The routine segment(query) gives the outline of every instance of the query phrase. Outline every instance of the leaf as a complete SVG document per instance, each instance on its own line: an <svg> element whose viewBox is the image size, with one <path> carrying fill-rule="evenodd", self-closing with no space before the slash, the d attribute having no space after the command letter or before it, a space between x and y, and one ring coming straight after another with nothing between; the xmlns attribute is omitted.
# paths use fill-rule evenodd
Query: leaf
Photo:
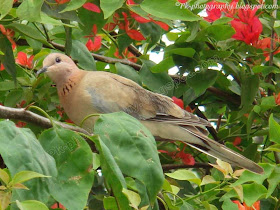
<svg viewBox="0 0 280 210"><path fill-rule="evenodd" d="M174 83L172 79L168 74L167 72L156 73L152 73L150 70L151 67L154 66L154 63L150 61L146 61L142 60L143 64L140 70L139 74L144 85L146 85L148 88L154 92L169 96L173 96Z"/></svg>
<svg viewBox="0 0 280 210"><path fill-rule="evenodd" d="M178 0L168 0L164 1L164 3L160 0L144 0L140 5L140 6L144 11L157 17L172 20L191 21L197 21L202 19L198 16L193 13L189 10L184 8L179 8L181 7L176 4Z"/></svg>
<svg viewBox="0 0 280 210"><path fill-rule="evenodd" d="M204 176L200 185L200 186L208 184L217 183L219 183L219 181L216 181L212 176L208 175L207 175L205 176Z"/></svg>
<svg viewBox="0 0 280 210"><path fill-rule="evenodd" d="M115 66L117 71L117 75L118 74L122 76L132 80L140 85L141 85L141 80L139 74L131 67L130 66L119 63L116 63Z"/></svg>
<svg viewBox="0 0 280 210"><path fill-rule="evenodd" d="M26 186L20 183L17 183L13 185L12 188L16 189L20 189L29 190Z"/></svg>
<svg viewBox="0 0 280 210"><path fill-rule="evenodd" d="M243 189L242 185L240 185L233 187L233 188L237 194L239 198L241 201L242 203L243 201Z"/></svg>
<svg viewBox="0 0 280 210"><path fill-rule="evenodd" d="M251 183L253 184L244 184L243 186L244 200L247 206L252 206L255 202L259 200L266 195L267 191L267 190L263 185L255 183Z"/></svg>
<svg viewBox="0 0 280 210"><path fill-rule="evenodd" d="M60 128L53 128L43 132L40 136L39 140L44 149L55 159L58 172L57 177L53 179L53 181L49 187L51 194L54 198L56 200L63 204L67 209L81 209L86 206L88 195L92 186L94 178L94 173L92 169L92 162L93 156L90 148L83 138L73 131Z"/></svg>
<svg viewBox="0 0 280 210"><path fill-rule="evenodd" d="M108 210L118 210L118 205L115 198L111 196L107 197L106 196L103 200L103 204L105 209Z"/></svg>
<svg viewBox="0 0 280 210"><path fill-rule="evenodd" d="M39 20L40 20L40 16L41 8L43 4L44 0L24 0L19 6L16 11L18 17L22 20L26 20L31 22L35 22Z"/></svg>
<svg viewBox="0 0 280 210"><path fill-rule="evenodd" d="M16 23L12 23L6 26L15 30L19 32L21 34L26 35L26 36L41 42L49 46L50 45L42 34L37 30L27 25Z"/></svg>
<svg viewBox="0 0 280 210"><path fill-rule="evenodd" d="M238 205L234 203L230 200L232 199L227 199L223 202L222 209L225 210L230 210L228 209L233 210L239 210L238 206L236 206Z"/></svg>
<svg viewBox="0 0 280 210"><path fill-rule="evenodd" d="M128 190L124 188L122 191L127 197L131 204L130 204L134 209L138 209L139 204L140 206L141 199L139 195L140 194L135 193L134 191Z"/></svg>
<svg viewBox="0 0 280 210"><path fill-rule="evenodd" d="M1 17L0 15L0 20L4 18L10 11L12 8L13 4L13 0L1 0L0 3L0 11Z"/></svg>
<svg viewBox="0 0 280 210"><path fill-rule="evenodd" d="M21 201L21 202L17 200L16 199L16 203L19 209L22 210L46 210L50 209L43 203L35 200L29 200Z"/></svg>
<svg viewBox="0 0 280 210"><path fill-rule="evenodd" d="M65 4L59 5L58 5L55 7L46 3L44 3L42 7L41 19L43 19L40 21L43 21L44 17L43 15L44 13L48 15L50 17L61 20L65 20L78 21L76 22L80 23L80 21L77 16L76 11L71 11L60 13L65 7Z"/></svg>
<svg viewBox="0 0 280 210"><path fill-rule="evenodd" d="M12 185L20 183L25 182L34 178L45 177L49 177L51 176L46 176L42 174L36 172L30 171L21 171L16 174L15 175L12 179L10 183L10 185Z"/></svg>
<svg viewBox="0 0 280 210"><path fill-rule="evenodd" d="M280 153L280 144L275 144L270 146L267 148L263 150L265 151L271 151Z"/></svg>
<svg viewBox="0 0 280 210"><path fill-rule="evenodd" d="M262 74L265 78L268 74L273 73L280 73L280 69L276 67L272 66L254 66L252 70L255 73L262 73Z"/></svg>
<svg viewBox="0 0 280 210"><path fill-rule="evenodd" d="M71 0L67 5L60 13L64 13L63 12L75 10L83 6L83 4L87 1L85 0Z"/></svg>
<svg viewBox="0 0 280 210"><path fill-rule="evenodd" d="M187 82L186 80L187 85L191 87L194 91L196 96L198 96L206 91L207 88L214 84L218 76L218 71L212 70L207 70L205 71L201 70L197 72L192 73L194 74L192 75L187 77Z"/></svg>
<svg viewBox="0 0 280 210"><path fill-rule="evenodd" d="M16 73L17 75L15 61L13 52L11 44L7 38L0 33L0 49L4 54L5 55L0 55L0 60L3 64L6 70L12 77L15 83L16 81Z"/></svg>
<svg viewBox="0 0 280 210"><path fill-rule="evenodd" d="M269 118L269 137L270 141L280 144L280 125L274 120L273 115L272 113Z"/></svg>
<svg viewBox="0 0 280 210"><path fill-rule="evenodd" d="M264 182L264 180L268 178L271 174L273 172L274 166L270 164L264 163L260 163L262 164L258 164L264 169L264 174L260 175L261 174L256 174L252 172L245 170L236 182L232 184L233 187L236 186L240 185L245 183L254 181L256 183L260 185Z"/></svg>
<svg viewBox="0 0 280 210"><path fill-rule="evenodd" d="M196 183L198 185L202 184L201 183L201 181L192 171L184 169L179 169L172 173L164 173L168 176L174 179L179 180L185 180Z"/></svg>
<svg viewBox="0 0 280 210"><path fill-rule="evenodd" d="M165 56L169 56L173 54L180 55L186 57L193 57L195 53L195 50L192 48L175 48L177 49L166 50L165 52Z"/></svg>
<svg viewBox="0 0 280 210"><path fill-rule="evenodd" d="M155 65L151 68L151 72L155 73L166 72L175 65L172 57L168 57L166 58L156 65Z"/></svg>
<svg viewBox="0 0 280 210"><path fill-rule="evenodd" d="M241 106L243 107L247 107L252 104L252 103L254 100L256 95L259 88L259 79L258 75L250 75L242 78L241 83Z"/></svg>
<svg viewBox="0 0 280 210"><path fill-rule="evenodd" d="M7 184L8 186L9 180L10 182L10 177L8 173L4 170L0 168L0 180L2 180L6 186Z"/></svg>
<svg viewBox="0 0 280 210"><path fill-rule="evenodd" d="M156 143L151 133L137 120L126 113L121 112L119 113L105 114L100 116L95 125L94 132L100 136L100 140L108 147L118 166L124 174L135 178L144 184L148 192L148 195L152 204L155 202L157 194L161 188L164 180L163 174L157 151ZM113 129L108 129L109 127Z"/></svg>
<svg viewBox="0 0 280 210"><path fill-rule="evenodd" d="M228 39L232 37L235 33L235 31L231 26L227 25L212 25L200 31L197 35L196 40L201 41L207 41L208 39L209 38L214 39L217 41L227 40Z"/></svg>
<svg viewBox="0 0 280 210"><path fill-rule="evenodd" d="M15 89L17 90L13 90L9 92L5 99L4 104L6 106L11 107L15 107L17 103L19 103L22 99L23 94L23 90L21 89Z"/></svg>
<svg viewBox="0 0 280 210"><path fill-rule="evenodd" d="M95 144L98 149L100 155L100 159L102 170L102 174L104 175L107 185L111 188L115 198L114 197L115 202L113 201L113 198L109 197L104 200L104 205L105 209L115 209L112 207L115 207L115 203L118 204L117 205L117 209L131 209L129 205L129 202L126 196L122 193L122 189L126 187L126 183L123 175L121 171L109 149L98 136L94 136L90 138Z"/></svg>
<svg viewBox="0 0 280 210"><path fill-rule="evenodd" d="M23 129L17 128L13 122L9 121L0 121L0 153L11 174L12 178L16 174L21 171L32 171L49 176L55 177L57 174L57 172L54 159L46 153L30 129ZM19 189L13 189L13 200L22 200L33 199L38 200L43 202L47 202L50 196L49 190L49 186L52 182L52 178L40 178L36 179L32 179L24 184L30 189L28 191Z"/></svg>
<svg viewBox="0 0 280 210"><path fill-rule="evenodd" d="M88 70L96 70L96 65L93 57L86 47L83 43L77 40L72 40L72 45L71 58L78 61L78 65L82 67L83 69Z"/></svg>
<svg viewBox="0 0 280 210"><path fill-rule="evenodd" d="M280 166L278 165L276 165L276 166L271 174L268 178L267 180L269 184L268 188L268 192L267 193L266 198L270 197L278 185L279 185L280 181L280 175L279 177L280 171Z"/></svg>
<svg viewBox="0 0 280 210"><path fill-rule="evenodd" d="M121 7L123 4L125 0L100 0L100 6L104 14L104 19L106 19L112 15L117 9L121 8Z"/></svg>
<svg viewBox="0 0 280 210"><path fill-rule="evenodd" d="M142 33L144 36L145 37L149 38L148 45L147 49L149 49L153 47L160 39L162 34L162 30L160 26L152 22L148 22L150 23L146 23L140 24L140 29Z"/></svg>

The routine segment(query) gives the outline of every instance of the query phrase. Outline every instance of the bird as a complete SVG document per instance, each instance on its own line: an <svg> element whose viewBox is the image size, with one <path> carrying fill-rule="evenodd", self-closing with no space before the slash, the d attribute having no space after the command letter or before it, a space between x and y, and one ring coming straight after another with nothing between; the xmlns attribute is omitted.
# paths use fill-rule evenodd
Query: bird
<svg viewBox="0 0 280 210"><path fill-rule="evenodd" d="M69 118L78 126L83 122L82 127L89 132L93 132L94 124L98 118L98 116L91 117L85 120L86 117L93 114L103 114L117 112L124 112L139 120L155 137L171 140L178 140L206 154L222 160L231 164L248 170L258 174L263 174L263 168L251 160L215 141L209 138L207 130L204 127L211 126L210 122L182 109L174 103L172 99L163 95L149 91L133 81L119 75L104 71L91 71L81 70L70 57L61 53L50 53L43 61L43 67L36 72L37 76L44 73L56 84L59 100Z"/></svg>

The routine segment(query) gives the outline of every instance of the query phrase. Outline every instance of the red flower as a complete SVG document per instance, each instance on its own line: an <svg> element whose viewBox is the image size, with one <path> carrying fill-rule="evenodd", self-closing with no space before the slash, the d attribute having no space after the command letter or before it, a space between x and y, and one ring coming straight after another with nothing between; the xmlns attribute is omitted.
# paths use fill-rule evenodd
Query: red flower
<svg viewBox="0 0 280 210"><path fill-rule="evenodd" d="M23 52L19 52L18 55L17 60L16 58L16 63L20 64L21 65L30 69L32 69L33 65L32 63L33 61L34 56L33 55L28 58L27 59L27 54Z"/></svg>
<svg viewBox="0 0 280 210"><path fill-rule="evenodd" d="M135 5L137 4L133 1L135 0L127 0L126 3L128 5Z"/></svg>
<svg viewBox="0 0 280 210"><path fill-rule="evenodd" d="M129 22L127 18L127 14L124 12L122 12L124 19L125 23L124 28L128 36L132 39L137 40L135 41L140 41L145 40L145 37L138 31L134 29L130 29L129 26Z"/></svg>
<svg viewBox="0 0 280 210"><path fill-rule="evenodd" d="M274 92L275 103L278 105L280 105L280 92L279 92L276 98L275 94Z"/></svg>
<svg viewBox="0 0 280 210"><path fill-rule="evenodd" d="M269 37L262 39L257 41L253 46L259 49L262 49L265 57L266 57L265 60L267 61L269 60L270 52L271 43L272 39ZM280 53L280 49L276 50L274 50L275 49L277 48L276 43L278 42L279 45L279 39L276 35L275 39L273 39L273 49L274 52L272 53L275 55L279 53Z"/></svg>
<svg viewBox="0 0 280 210"><path fill-rule="evenodd" d="M0 67L0 71L3 71L5 68L3 64L1 64Z"/></svg>
<svg viewBox="0 0 280 210"><path fill-rule="evenodd" d="M74 124L74 122L72 120L68 119L66 119L65 122L69 123Z"/></svg>
<svg viewBox="0 0 280 210"><path fill-rule="evenodd" d="M65 210L67 209L63 206L63 205L59 203L56 203L52 205L51 208L51 209L55 209L59 208Z"/></svg>
<svg viewBox="0 0 280 210"><path fill-rule="evenodd" d="M215 2L217 1L211 1L206 4L206 9L207 17L204 17L205 20L209 22L213 22L221 17L222 13L221 8L219 8L223 5L225 5L225 3Z"/></svg>
<svg viewBox="0 0 280 210"><path fill-rule="evenodd" d="M189 0L176 0L180 3L182 3L182 4L187 2Z"/></svg>
<svg viewBox="0 0 280 210"><path fill-rule="evenodd" d="M17 126L15 127L21 128L25 126L26 126L27 123L20 121L18 121L15 125Z"/></svg>
<svg viewBox="0 0 280 210"><path fill-rule="evenodd" d="M104 25L103 29L107 31L109 31L109 32L114 30L117 24L113 23L108 23Z"/></svg>
<svg viewBox="0 0 280 210"><path fill-rule="evenodd" d="M237 204L238 205L238 209L241 210L260 210L260 201L255 202L253 205L254 206L248 207L244 201L242 205L240 202L241 201L235 200L233 201L231 201Z"/></svg>
<svg viewBox="0 0 280 210"><path fill-rule="evenodd" d="M95 35L94 40L93 42L91 38L89 38L86 44L86 48L87 47L89 51L98 51L101 47L102 43L101 40L102 42L102 37L100 36L96 36Z"/></svg>
<svg viewBox="0 0 280 210"><path fill-rule="evenodd" d="M71 0L55 0L57 4L63 4L69 2Z"/></svg>
<svg viewBox="0 0 280 210"><path fill-rule="evenodd" d="M233 143L234 146L237 146L241 143L242 139L240 137L236 137Z"/></svg>
<svg viewBox="0 0 280 210"><path fill-rule="evenodd" d="M126 48L122 54L129 60L132 62L136 63L137 62L137 58ZM124 57L121 55L119 53L118 48L114 54L115 57L123 59Z"/></svg>
<svg viewBox="0 0 280 210"><path fill-rule="evenodd" d="M102 12L101 11L100 8L96 5L92 3L86 3L83 5L83 9L84 8L91 11L98 13Z"/></svg>
<svg viewBox="0 0 280 210"><path fill-rule="evenodd" d="M191 109L191 108L192 107L188 106L184 109L187 111L191 113L194 113L195 111L195 109Z"/></svg>
<svg viewBox="0 0 280 210"><path fill-rule="evenodd" d="M11 29L5 29L5 28L4 26L0 24L0 32L7 37L7 39L11 42L12 46L12 49L15 49L16 45L15 41L13 39L15 32Z"/></svg>
<svg viewBox="0 0 280 210"><path fill-rule="evenodd" d="M153 22L158 25L163 29L167 31L169 28L169 26L167 24L160 21L157 21L150 17L147 17L150 19L147 19L131 11L130 10L131 17L135 19L136 21L140 23L144 23Z"/></svg>
<svg viewBox="0 0 280 210"><path fill-rule="evenodd" d="M176 104L183 109L184 109L184 104L182 99L179 99L174 96L172 98L174 103Z"/></svg>

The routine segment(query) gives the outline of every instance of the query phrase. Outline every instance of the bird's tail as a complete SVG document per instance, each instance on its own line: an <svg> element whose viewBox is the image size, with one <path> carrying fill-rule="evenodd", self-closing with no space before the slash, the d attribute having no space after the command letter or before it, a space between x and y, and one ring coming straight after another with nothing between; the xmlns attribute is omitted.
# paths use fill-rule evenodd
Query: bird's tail
<svg viewBox="0 0 280 210"><path fill-rule="evenodd" d="M218 158L229 163L249 170L255 173L261 174L264 172L262 167L261 167L251 160L234 151L215 141L199 133L192 129L186 128L182 128L192 135L192 138L196 138L194 139L190 139L187 141L183 141L186 143L190 146L200 151L216 158Z"/></svg>

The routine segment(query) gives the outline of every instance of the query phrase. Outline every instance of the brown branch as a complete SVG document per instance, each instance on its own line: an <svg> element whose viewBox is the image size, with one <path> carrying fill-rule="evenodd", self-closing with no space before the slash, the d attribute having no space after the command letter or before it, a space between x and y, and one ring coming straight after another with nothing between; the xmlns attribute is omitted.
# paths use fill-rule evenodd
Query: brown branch
<svg viewBox="0 0 280 210"><path fill-rule="evenodd" d="M49 128L53 127L50 120L47 118L41 116L30 111L26 110L23 108L12 108L0 105L0 118L5 119L21 120L39 126L43 128ZM87 131L79 127L71 125L56 121L53 121L55 124L60 126L66 129L69 129L78 132L83 133L87 135L90 135Z"/></svg>
<svg viewBox="0 0 280 210"><path fill-rule="evenodd" d="M177 164L166 164L162 165L163 170L166 171L174 169L189 168L204 168L208 169L213 167L212 166L206 163L196 163L193 165Z"/></svg>

